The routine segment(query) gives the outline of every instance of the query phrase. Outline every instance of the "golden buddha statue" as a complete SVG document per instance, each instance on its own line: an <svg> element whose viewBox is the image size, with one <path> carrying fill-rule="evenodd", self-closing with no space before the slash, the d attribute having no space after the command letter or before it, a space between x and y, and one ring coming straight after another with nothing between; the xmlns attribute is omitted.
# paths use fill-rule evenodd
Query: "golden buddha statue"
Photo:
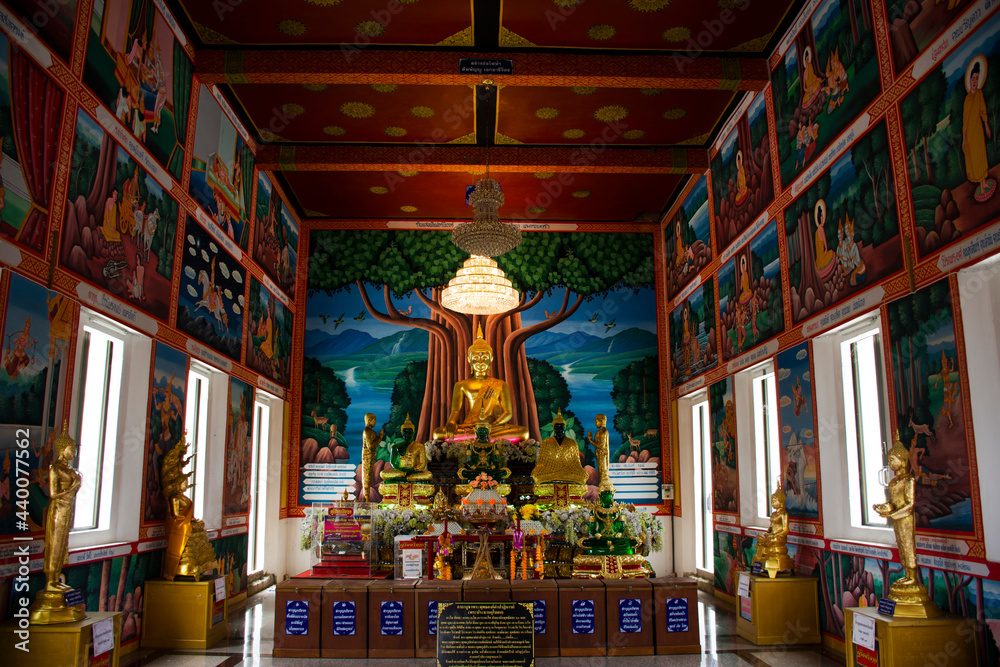
<svg viewBox="0 0 1000 667"><path fill-rule="evenodd" d="M415 426L410 420L408 413L406 419L399 429L403 437L403 441L389 446L392 465L394 469L383 470L380 474L383 481L390 482L408 481L413 482L426 482L432 479L434 475L426 470L427 462L426 450L422 443L414 441L413 437L416 430Z"/></svg>
<svg viewBox="0 0 1000 667"><path fill-rule="evenodd" d="M162 572L164 578L172 582L176 576L191 576L198 582L203 573L214 568L216 556L207 536L203 521L193 518L194 502L184 494L189 487L188 478L191 473L184 473L183 469L189 460L184 457L188 450L186 436L164 456L161 468L161 482L168 507L166 527L167 546L163 557Z"/></svg>
<svg viewBox="0 0 1000 667"><path fill-rule="evenodd" d="M610 460L609 433L606 427L607 418L605 414L598 414L595 419L595 426L598 428L596 436L588 430L588 439L595 449L596 460L599 478L599 491L601 492L609 490L614 491L614 487L609 478Z"/></svg>
<svg viewBox="0 0 1000 667"><path fill-rule="evenodd" d="M384 429L377 432L374 429L376 422L376 415L372 413L365 413L365 426L362 437L362 499L365 503L370 501L370 486L372 482L372 472L377 450L384 437Z"/></svg>
<svg viewBox="0 0 1000 667"><path fill-rule="evenodd" d="M887 502L873 505L873 509L881 516L892 521L904 576L891 584L888 598L896 602L894 616L930 618L940 615L940 609L930 597L920 578L915 556L915 520L914 513L915 479L908 467L908 452L901 442L898 431L893 446L888 453L888 466L895 473L887 488Z"/></svg>
<svg viewBox="0 0 1000 667"><path fill-rule="evenodd" d="M513 406L508 386L504 381L490 376L489 371L493 358L493 350L485 340L480 325L475 342L468 349L468 360L473 372L473 377L458 382L454 386L451 405L451 413L445 426L436 428L432 438L453 440L457 433L470 439L480 417L484 415L490 426L490 439L502 438L514 441L528 438L527 428L511 422ZM462 409L467 404L467 408L462 417Z"/></svg>
<svg viewBox="0 0 1000 667"><path fill-rule="evenodd" d="M580 461L580 453L577 442L565 435L566 423L560 409L552 422L553 434L541 443L535 467L532 471L532 477L535 483L533 489L540 505L554 504L560 506L579 503L587 491L586 484L588 476Z"/></svg>
<svg viewBox="0 0 1000 667"><path fill-rule="evenodd" d="M757 539L757 546L753 562L760 562L770 578L775 578L778 572L783 571L794 570L794 562L789 556L787 550L787 536L789 531L788 516L785 507L786 495L781 487L780 477L774 492L771 497L770 503L772 510L770 517L770 526L768 532L759 535Z"/></svg>
<svg viewBox="0 0 1000 667"><path fill-rule="evenodd" d="M53 442L54 460L49 468L50 501L45 511L45 542L43 568L46 580L45 587L37 593L35 600L31 606L29 620L31 624L56 624L82 620L87 617L82 606L70 607L65 602L65 592L71 588L60 581L62 569L68 558L68 538L74 522L75 499L82 482L80 474L68 464L76 457L76 444L67 432L67 426L64 421L62 433Z"/></svg>

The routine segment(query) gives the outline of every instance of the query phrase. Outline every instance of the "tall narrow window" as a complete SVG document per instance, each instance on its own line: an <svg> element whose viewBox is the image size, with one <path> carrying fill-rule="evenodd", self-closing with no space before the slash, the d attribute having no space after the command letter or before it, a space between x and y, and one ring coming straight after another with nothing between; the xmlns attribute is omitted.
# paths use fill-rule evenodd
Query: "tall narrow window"
<svg viewBox="0 0 1000 667"><path fill-rule="evenodd" d="M120 407L123 374L124 336L102 326L96 320L87 320L82 329L78 391L80 405L78 413L78 459L76 465L84 481L77 495L73 530L107 529L109 525L113 492L116 448L118 442Z"/></svg>
<svg viewBox="0 0 1000 667"><path fill-rule="evenodd" d="M185 424L187 442L189 447L188 455L189 461L184 471L191 474L191 482L194 486L193 490L194 512L195 517L205 517L205 478L207 450L209 408L209 391L211 372L192 363L188 378Z"/></svg>
<svg viewBox="0 0 1000 667"><path fill-rule="evenodd" d="M697 507L695 511L696 527L696 563L698 568L711 573L714 569L713 550L713 528L711 466L711 448L708 400L692 405L692 419L694 478L694 488Z"/></svg>
<svg viewBox="0 0 1000 667"><path fill-rule="evenodd" d="M264 497L266 493L266 475L261 473L266 470L267 451L269 430L270 405L258 400L255 405L255 418L252 445L251 484L251 501L249 521L249 537L248 572L253 573L263 569L265 549L264 528L266 515Z"/></svg>
<svg viewBox="0 0 1000 667"><path fill-rule="evenodd" d="M852 489L852 524L860 526L887 526L887 521L872 510L872 504L883 502L885 498L886 469L885 424L883 409L885 393L880 331L875 327L841 342L841 364L842 370L848 471Z"/></svg>
<svg viewBox="0 0 1000 667"><path fill-rule="evenodd" d="M762 373L752 379L753 411L752 419L754 432L757 500L756 504L758 517L767 518L771 514L770 498L775 490L779 477L782 473L780 462L780 440L778 422L778 403L775 376L769 364Z"/></svg>

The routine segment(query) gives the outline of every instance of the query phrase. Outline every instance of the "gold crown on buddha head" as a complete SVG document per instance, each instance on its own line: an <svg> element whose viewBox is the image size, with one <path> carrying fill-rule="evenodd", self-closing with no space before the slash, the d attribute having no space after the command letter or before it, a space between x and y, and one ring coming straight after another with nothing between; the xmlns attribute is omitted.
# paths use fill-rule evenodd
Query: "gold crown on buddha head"
<svg viewBox="0 0 1000 667"><path fill-rule="evenodd" d="M786 495L781 485L781 480L780 476L777 480L775 490L771 496L772 503L775 500L777 500L784 506L786 499Z"/></svg>
<svg viewBox="0 0 1000 667"><path fill-rule="evenodd" d="M893 444L888 453L889 456L895 455L905 462L909 455L908 451L903 444L900 438L899 432L897 430Z"/></svg>
<svg viewBox="0 0 1000 667"><path fill-rule="evenodd" d="M490 429L492 425L488 420L486 416L486 410L484 406L480 412L478 420L476 424L476 430L483 427Z"/></svg>
<svg viewBox="0 0 1000 667"><path fill-rule="evenodd" d="M62 451L65 447L76 447L76 443L68 433L68 425L67 421L64 421L62 431L52 442L52 451L57 453Z"/></svg>
<svg viewBox="0 0 1000 667"><path fill-rule="evenodd" d="M475 352L486 351L493 355L493 349L484 338L481 323L478 327L477 336L475 340L468 349L468 355L470 356Z"/></svg>
<svg viewBox="0 0 1000 667"><path fill-rule="evenodd" d="M561 424L564 426L567 424L561 413L561 408L557 410L557 415L553 418L552 425Z"/></svg>
<svg viewBox="0 0 1000 667"><path fill-rule="evenodd" d="M400 427L400 431L408 429L415 431L416 430L415 425L411 422L409 413L407 413L406 418L403 423Z"/></svg>

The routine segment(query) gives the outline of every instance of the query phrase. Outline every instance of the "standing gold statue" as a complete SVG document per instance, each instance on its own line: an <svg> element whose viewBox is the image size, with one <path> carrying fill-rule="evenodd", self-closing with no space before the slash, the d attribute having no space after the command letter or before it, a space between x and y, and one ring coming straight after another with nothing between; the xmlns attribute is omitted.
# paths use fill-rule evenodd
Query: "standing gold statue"
<svg viewBox="0 0 1000 667"><path fill-rule="evenodd" d="M768 531L758 536L757 541L757 547L753 562L760 562L770 578L775 578L778 572L783 571L794 570L794 561L789 557L787 549L787 537L789 530L788 515L785 507L786 495L781 486L780 477L776 484L776 488L770 499L772 511L770 517L770 526Z"/></svg>
<svg viewBox="0 0 1000 667"><path fill-rule="evenodd" d="M76 444L68 434L66 422L61 433L53 442L53 449L56 457L49 468L50 501L45 511L45 543L43 567L46 578L45 588L39 591L30 609L30 624L55 624L83 620L86 616L82 607L68 607L65 600L65 592L71 588L60 582L61 572L68 559L68 539L74 523L75 498L82 481L80 474L68 464L76 457Z"/></svg>
<svg viewBox="0 0 1000 667"><path fill-rule="evenodd" d="M929 618L940 615L941 611L929 596L921 581L916 561L915 546L915 521L914 514L915 478L907 468L908 454L897 433L894 444L888 453L888 465L895 474L887 489L887 502L873 505L873 509L880 515L892 521L904 576L891 584L888 598L896 602L894 616Z"/></svg>
<svg viewBox="0 0 1000 667"><path fill-rule="evenodd" d="M595 449L596 460L599 477L599 492L608 491L614 491L614 487L610 480L609 474L610 458L609 433L606 427L607 418L605 414L598 414L595 419L595 426L598 428L596 436L588 430L588 439L593 445Z"/></svg>
<svg viewBox="0 0 1000 667"><path fill-rule="evenodd" d="M370 486L372 482L372 476L373 466L378 447L384 437L384 429L375 432L376 417L375 413L365 413L365 427L363 431L362 466L362 500L370 503Z"/></svg>
<svg viewBox="0 0 1000 667"><path fill-rule="evenodd" d="M456 383L453 389L450 414L446 426L434 429L433 439L453 439L457 433L471 437L482 414L490 425L490 439L524 440L528 437L527 428L511 422L513 405L507 383L488 374L493 358L493 350L485 340L480 325L476 340L468 349L468 360L473 372L473 377ZM462 418L462 410L467 402L468 406Z"/></svg>
<svg viewBox="0 0 1000 667"><path fill-rule="evenodd" d="M184 473L183 469L189 460L184 457L188 450L186 434L164 457L161 469L161 481L168 508L166 523L167 546L163 557L162 572L164 578L172 582L177 575L193 577L197 582L203 573L214 568L216 561L215 553L208 540L203 521L193 518L194 504L185 494L190 473Z"/></svg>

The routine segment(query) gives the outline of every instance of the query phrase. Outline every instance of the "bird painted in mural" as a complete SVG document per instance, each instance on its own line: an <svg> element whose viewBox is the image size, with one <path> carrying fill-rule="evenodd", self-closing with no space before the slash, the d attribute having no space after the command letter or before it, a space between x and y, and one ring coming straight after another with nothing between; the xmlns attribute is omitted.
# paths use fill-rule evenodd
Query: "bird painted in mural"
<svg viewBox="0 0 1000 667"><path fill-rule="evenodd" d="M354 320L359 321L359 322L364 321L366 315L366 311L361 311L358 315L353 318Z"/></svg>
<svg viewBox="0 0 1000 667"><path fill-rule="evenodd" d="M616 326L616 318L612 318L610 321L605 324L606 329L605 330L606 333Z"/></svg>
<svg viewBox="0 0 1000 667"><path fill-rule="evenodd" d="M321 314L319 316L324 324L326 323L330 316L329 315L325 315Z"/></svg>
<svg viewBox="0 0 1000 667"><path fill-rule="evenodd" d="M340 317L334 320L335 330L339 327L339 325L343 323L344 317L346 313L342 313Z"/></svg>
<svg viewBox="0 0 1000 667"><path fill-rule="evenodd" d="M588 321L589 322L593 323L595 322L599 322L600 316L598 312L595 312Z"/></svg>

